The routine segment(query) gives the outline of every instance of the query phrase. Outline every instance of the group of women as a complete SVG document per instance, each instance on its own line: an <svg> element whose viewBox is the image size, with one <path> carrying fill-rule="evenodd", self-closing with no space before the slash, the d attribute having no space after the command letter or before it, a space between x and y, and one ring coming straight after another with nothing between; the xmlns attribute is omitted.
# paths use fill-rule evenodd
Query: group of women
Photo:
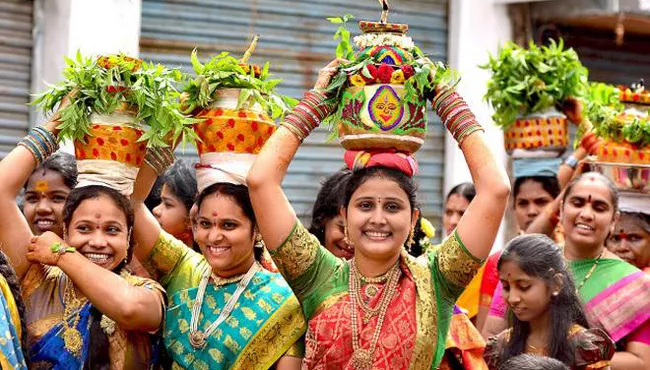
<svg viewBox="0 0 650 370"><path fill-rule="evenodd" d="M550 356L574 369L646 369L650 361L648 276L606 250L605 245L627 256L626 260L648 263L648 254L637 253L636 238L650 235L647 218L632 218L616 232L618 192L606 178L590 173L575 179L559 194L566 181L531 176L515 181L514 207L521 230L544 229L559 208L565 248L561 250L551 238L536 234L517 237L499 254L488 258L510 196L510 182L486 143L481 127L459 95L446 85L437 87L432 100L438 114L463 151L473 182L455 188L447 198L443 217L445 238L439 246L431 245L432 231L420 214L410 157L394 153L365 153L373 158L360 164L346 156L348 167L330 178L315 203L313 224L308 229L300 223L280 185L305 135L332 111L323 89L336 69L336 61L322 71L315 87L270 137L248 174L247 183L215 182L196 194L192 170L180 160L164 172L145 159L129 198L110 187L96 185L77 187L74 158L56 152L57 118L32 132L0 162L0 209L4 210L0 231L0 247L8 259L0 259L0 308L2 331L0 365L9 369L141 369L162 367L176 369L343 369L514 368L530 354ZM477 347L479 360L486 342L467 343L467 330L473 330L467 315L489 336L483 360L474 363ZM158 177L162 176L161 204L150 210L145 203ZM505 311L513 312L511 328L506 330ZM21 211L16 199L22 188L25 192ZM626 299L624 307L614 303L622 296ZM143 267L137 275L132 266Z"/></svg>

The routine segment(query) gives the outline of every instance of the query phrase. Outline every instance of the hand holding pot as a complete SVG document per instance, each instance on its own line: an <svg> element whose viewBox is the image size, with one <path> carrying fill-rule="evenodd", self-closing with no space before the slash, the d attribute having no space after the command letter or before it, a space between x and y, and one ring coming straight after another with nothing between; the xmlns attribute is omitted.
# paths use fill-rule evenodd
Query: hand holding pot
<svg viewBox="0 0 650 370"><path fill-rule="evenodd" d="M333 76L334 76L338 73L340 65L349 61L341 58L337 58L329 63L329 64L319 71L318 78L313 88L317 90L322 90L326 88L329 84Z"/></svg>

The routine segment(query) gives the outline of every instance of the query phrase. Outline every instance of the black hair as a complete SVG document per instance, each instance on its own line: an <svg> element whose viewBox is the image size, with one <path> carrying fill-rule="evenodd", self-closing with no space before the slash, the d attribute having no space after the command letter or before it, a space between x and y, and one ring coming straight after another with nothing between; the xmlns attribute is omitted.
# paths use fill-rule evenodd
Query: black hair
<svg viewBox="0 0 650 370"><path fill-rule="evenodd" d="M375 166L354 171L348 180L345 191L344 206L348 207L353 194L358 188L371 178L376 177L382 177L396 182L407 195L412 210L418 209L417 194L417 185L413 178L396 169L380 166Z"/></svg>
<svg viewBox="0 0 650 370"><path fill-rule="evenodd" d="M562 283L557 295L552 295L547 310L550 316L550 329L551 337L547 347L549 356L568 364L573 363L575 355L569 343L568 336L569 330L575 323L587 329L589 325L580 298L576 292L575 283L564 260L561 249L547 236L540 234L528 234L516 237L508 243L501 255L497 266L500 271L503 263L510 261L516 263L522 271L531 277L542 279L549 288L556 284L556 276L560 276ZM506 360L524 353L527 340L530 333L530 323L519 321L509 308L509 315L512 322L512 334L502 350L501 359Z"/></svg>
<svg viewBox="0 0 650 370"><path fill-rule="evenodd" d="M144 202L147 209L151 212L153 212L153 209L161 203L161 192L163 184L163 176L159 176L154 183L151 190L148 195Z"/></svg>
<svg viewBox="0 0 650 370"><path fill-rule="evenodd" d="M522 354L505 361L497 370L569 370L569 367L560 361L550 357L533 355L531 354Z"/></svg>
<svg viewBox="0 0 650 370"><path fill-rule="evenodd" d="M473 183L465 182L466 183L461 183L455 186L450 190L445 199L446 203L452 195L458 195L464 198L467 202L471 202L476 195L476 191L475 187Z"/></svg>
<svg viewBox="0 0 650 370"><path fill-rule="evenodd" d="M176 197L180 199L185 206L188 212L189 212L197 196L197 184L194 170L184 160L179 158L173 164L165 173L162 178L162 182Z"/></svg>
<svg viewBox="0 0 650 370"><path fill-rule="evenodd" d="M516 178L514 183L513 190L513 195L515 199L518 195L522 185L527 181L531 181L537 183L541 185L543 190L546 192L554 199L560 194L561 188L558 180L556 177L546 176L525 176Z"/></svg>
<svg viewBox="0 0 650 370"><path fill-rule="evenodd" d="M66 228L70 228L69 227L73 214L83 201L90 199L95 199L101 196L108 196L113 202L125 215L127 223L127 233L133 229L135 217L131 203L127 198L116 190L105 186L97 185L91 185L73 189L68 196L64 209L63 216L63 221ZM129 244L127 247L127 256L125 260L112 271L119 274L124 267L130 262L133 254L134 242L134 238L129 238Z"/></svg>
<svg viewBox="0 0 650 370"><path fill-rule="evenodd" d="M256 224L256 218L255 216L247 187L243 185L239 185L228 183L215 183L204 189L198 196L196 200L197 207L199 212L204 199L213 194L220 194L229 197L237 203L242 209L245 215L251 222L254 229ZM255 258L258 262L262 259L263 249L255 247L253 249Z"/></svg>
<svg viewBox="0 0 650 370"><path fill-rule="evenodd" d="M412 256L417 257L421 255L424 251L426 247L422 242L426 236L426 235L422 229L421 224L423 216L420 211L419 216L414 228L413 233L413 244L407 250Z"/></svg>
<svg viewBox="0 0 650 370"><path fill-rule="evenodd" d="M572 190L575 185L582 180L588 178L592 178L601 182L606 185L610 193L611 199L613 203L614 213L618 208L619 196L619 192L614 183L610 179L603 175L597 172L586 172L575 178L569 182L565 189L564 194L562 200L566 201Z"/></svg>
<svg viewBox="0 0 650 370"><path fill-rule="evenodd" d="M127 223L127 233L133 229L135 217L133 209L129 200L123 195L116 190L105 186L97 185L92 185L73 189L68 196L64 209L63 216L63 221L66 228L69 227L73 214L84 200L99 198L101 196L108 196L114 203L125 215ZM91 315L89 354L85 361L85 368L108 368L110 363L108 338L101 326L101 318L103 314L93 306L90 311ZM129 244L127 247L127 257L112 271L118 275L128 264L131 260L133 254L134 242L133 238L129 238Z"/></svg>
<svg viewBox="0 0 650 370"><path fill-rule="evenodd" d="M344 205L345 191L347 182L352 175L352 172L346 168L334 173L323 181L321 188L317 196L312 212L312 220L309 229L310 233L316 236L322 245L325 245L325 224L340 214L340 208Z"/></svg>
<svg viewBox="0 0 650 370"><path fill-rule="evenodd" d="M27 359L29 347L27 339L28 335L25 319L25 306L22 297L21 285L13 267L10 263L8 257L0 250L0 273L6 281L13 296L20 319L20 323L22 334L21 341L21 345L26 361ZM7 316L7 320L11 320L11 318Z"/></svg>
<svg viewBox="0 0 650 370"><path fill-rule="evenodd" d="M61 175L64 183L68 188L73 189L77 183L77 175L78 175L75 157L68 153L58 151L42 162L39 166L35 168L32 174L40 172L44 175L46 171L52 171ZM29 181L28 181L24 185L25 190Z"/></svg>

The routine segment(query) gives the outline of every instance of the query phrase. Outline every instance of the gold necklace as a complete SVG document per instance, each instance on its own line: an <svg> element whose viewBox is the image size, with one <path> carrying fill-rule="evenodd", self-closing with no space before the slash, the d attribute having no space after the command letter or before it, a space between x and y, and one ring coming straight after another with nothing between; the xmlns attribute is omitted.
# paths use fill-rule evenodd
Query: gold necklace
<svg viewBox="0 0 650 370"><path fill-rule="evenodd" d="M63 300L64 307L63 318L63 325L64 329L63 334L64 345L67 350L74 355L79 358L81 355L83 344L83 339L81 334L77 328L76 328L80 320L80 307L88 300L85 298L81 299L76 296L75 289L73 284L69 277L66 276L66 285L64 289ZM71 324L68 322L68 318L74 314L74 317ZM78 309L76 313L73 312Z"/></svg>
<svg viewBox="0 0 650 370"><path fill-rule="evenodd" d="M261 268L257 262L254 263L238 283L235 291L225 305L218 317L213 323L209 325L205 331L198 330L198 323L205 292L210 278L213 274L210 270L203 276L198 288L197 294L192 308L190 325L189 338L190 343L195 349L199 350L204 348L207 342L207 338L214 332L219 325L229 317L243 291L246 289L253 277Z"/></svg>
<svg viewBox="0 0 650 370"><path fill-rule="evenodd" d="M351 263L350 268L351 272L356 284L357 290L355 291L358 305L361 307L364 312L363 320L364 324L368 324L370 320L380 312L381 306L380 304L373 308L369 306L369 302L366 302L361 296L365 295L362 284L363 280L368 281L368 279L375 279L374 281L381 281L378 279L382 279L385 281L389 280L399 270L397 262L388 272L386 272L383 276L375 278L365 278L358 270L355 263ZM368 293L370 300L379 293L380 287L374 282L367 286ZM384 290L383 295L386 290Z"/></svg>
<svg viewBox="0 0 650 370"><path fill-rule="evenodd" d="M388 274L388 280L386 289L382 292L382 296L378 306L380 311L376 327L370 343L369 350L362 349L360 343L359 329L358 325L357 308L360 286L358 276L354 276L358 273L354 265L354 261L350 261L349 289L352 329L352 336L353 354L351 360L352 368L359 370L370 370L372 367L374 351L375 351L383 323L385 319L388 307L396 292L401 272L399 268L392 271Z"/></svg>
<svg viewBox="0 0 650 370"><path fill-rule="evenodd" d="M590 269L583 280L582 281L577 287L576 289L576 293L580 294L579 293L580 290L589 279L592 275L596 269L602 256L603 256L605 250L603 249L592 265Z"/></svg>

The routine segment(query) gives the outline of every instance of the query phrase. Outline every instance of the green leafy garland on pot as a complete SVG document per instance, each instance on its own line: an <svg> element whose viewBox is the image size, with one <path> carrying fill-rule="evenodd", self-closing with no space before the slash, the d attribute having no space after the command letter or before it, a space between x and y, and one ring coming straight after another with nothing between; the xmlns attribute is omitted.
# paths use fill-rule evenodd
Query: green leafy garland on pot
<svg viewBox="0 0 650 370"><path fill-rule="evenodd" d="M203 65L198 59L196 49L191 53L191 62L197 77L190 81L183 90L187 97L184 101L184 113L190 113L197 109L208 108L213 101L215 93L220 89L229 88L241 89L238 104L238 109L249 103L259 104L268 115L274 119L283 116L287 113L297 104L297 100L287 96L281 95L275 91L275 86L283 80L279 79L269 79L269 65L268 61L262 69L256 65L247 65L225 52L213 57Z"/></svg>
<svg viewBox="0 0 650 370"><path fill-rule="evenodd" d="M546 46L538 46L531 41L526 49L512 42L508 42L500 48L498 55L494 57L490 55L488 63L479 67L492 71L492 76L488 83L488 88L485 98L495 110L493 117L495 124L505 130L509 128L519 116L524 116L543 111L554 106L559 107L567 99L571 97L581 98L586 92L588 71L581 63L576 52L570 48L565 50L563 41L556 42L550 39L550 44Z"/></svg>
<svg viewBox="0 0 650 370"><path fill-rule="evenodd" d="M347 27L347 23L353 16L347 14L341 17L327 18L330 22L340 25L333 39L339 40L336 52L337 58L347 59L348 62L341 64L338 72L331 80L326 89L330 101L335 104L339 102L345 89L351 86L363 86L373 84L396 84L403 85L406 92L403 101L421 106L427 103L425 98L432 94L436 85L441 83L450 84L455 84L458 79L456 74L443 63L439 61L433 62L414 44L411 38L404 35L384 34L366 34L355 37L354 41L359 48L359 52L355 55L350 42L350 32ZM381 60L381 54L371 55L368 49L378 45L392 46L405 50L407 59L399 66L386 63ZM333 131L332 136L337 136L337 124L341 119L344 107L337 104L337 111L324 120L325 124L330 126Z"/></svg>
<svg viewBox="0 0 650 370"><path fill-rule="evenodd" d="M621 103L620 98L622 92L629 97L644 95L624 88L622 90L613 86L601 83L591 83L589 86L589 97L585 109L585 114L592 124L595 134L604 139L619 143L626 142L641 147L650 145L650 118L625 113L625 105ZM578 133L578 140L582 133Z"/></svg>
<svg viewBox="0 0 650 370"><path fill-rule="evenodd" d="M165 147L170 134L176 141L181 135L191 138L195 137L190 125L195 121L181 114L178 103L179 92L173 86L182 80L182 73L177 70L171 70L161 65L150 64L121 54L97 58L84 57L78 51L75 59L65 58L64 80L58 84L50 85L48 90L38 95L32 103L47 113L52 112L67 95L71 104L60 110L59 139L84 140L84 136L91 133L89 118L92 113L110 114L125 106L136 115L136 122L142 122L150 127L139 140L146 141L149 147Z"/></svg>

